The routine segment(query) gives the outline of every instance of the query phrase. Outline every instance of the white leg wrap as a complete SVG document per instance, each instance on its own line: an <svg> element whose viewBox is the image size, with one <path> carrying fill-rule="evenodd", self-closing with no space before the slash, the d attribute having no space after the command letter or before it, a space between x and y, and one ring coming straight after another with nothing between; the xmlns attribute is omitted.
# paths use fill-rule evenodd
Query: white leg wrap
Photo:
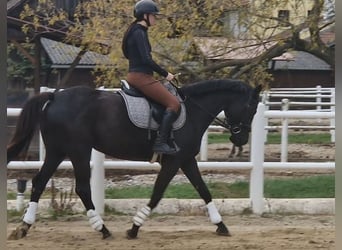
<svg viewBox="0 0 342 250"><path fill-rule="evenodd" d="M147 206L146 206L142 208L141 208L133 218L133 223L137 226L142 226L142 225L147 218L151 213L151 208Z"/></svg>
<svg viewBox="0 0 342 250"><path fill-rule="evenodd" d="M29 205L25 213L23 220L25 223L33 225L32 224L35 222L37 209L38 209L38 203L36 202L29 202Z"/></svg>
<svg viewBox="0 0 342 250"><path fill-rule="evenodd" d="M206 205L208 210L209 216L212 223L215 224L220 223L222 220L222 218L217 209L214 203L212 201L210 202Z"/></svg>
<svg viewBox="0 0 342 250"><path fill-rule="evenodd" d="M94 210L91 209L87 211L87 215L89 219L89 222L93 229L97 231L100 231L102 229L104 222L99 214Z"/></svg>

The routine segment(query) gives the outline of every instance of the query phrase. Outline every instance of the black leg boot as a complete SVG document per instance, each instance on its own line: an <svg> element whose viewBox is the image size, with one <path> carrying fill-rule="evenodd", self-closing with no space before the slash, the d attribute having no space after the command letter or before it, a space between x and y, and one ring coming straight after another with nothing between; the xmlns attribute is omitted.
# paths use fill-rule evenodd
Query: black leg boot
<svg viewBox="0 0 342 250"><path fill-rule="evenodd" d="M177 119L178 115L175 111L166 110L163 116L163 118L160 126L159 129L155 143L153 147L153 151L156 153L165 154L174 154L178 152L179 151L174 148L169 146L167 142L172 128L172 123Z"/></svg>

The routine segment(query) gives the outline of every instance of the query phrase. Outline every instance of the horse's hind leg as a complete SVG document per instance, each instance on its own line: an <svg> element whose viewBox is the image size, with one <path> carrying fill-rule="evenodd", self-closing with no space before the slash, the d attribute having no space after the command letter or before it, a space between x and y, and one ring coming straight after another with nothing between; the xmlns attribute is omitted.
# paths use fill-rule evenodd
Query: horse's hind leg
<svg viewBox="0 0 342 250"><path fill-rule="evenodd" d="M195 158L193 158L181 166L182 170L199 194L201 198L205 201L211 222L217 226L217 230L216 231L218 235L230 236L230 234L227 228L224 223L223 224L222 218L217 209L213 201L212 202L212 197L204 181L203 180L197 164L197 162Z"/></svg>
<svg viewBox="0 0 342 250"><path fill-rule="evenodd" d="M133 218L133 224L131 229L127 230L127 238L132 239L136 238L138 234L139 229L150 214L152 210L156 207L162 198L165 191L168 185L172 179L176 174L179 168L177 163L169 160L164 160L168 157L164 156L163 158L162 167L157 177L153 190L151 198L147 206L141 208Z"/></svg>
<svg viewBox="0 0 342 250"><path fill-rule="evenodd" d="M35 222L37 209L38 209L38 202L42 194L45 189L47 183L53 174L56 170L58 166L63 160L65 156L63 154L59 154L52 152L46 151L46 157L42 166L40 170L32 180L32 188L30 200L29 205L24 215L22 224L15 229L8 238L11 239L19 239L25 237L31 225Z"/></svg>
<svg viewBox="0 0 342 250"><path fill-rule="evenodd" d="M77 153L74 152L70 157L73 164L75 177L76 181L76 185L75 190L78 195L82 201L86 209L88 218L91 225L93 229L97 231L102 233L103 239L113 236L106 227L103 220L99 214L95 211L95 207L93 203L91 198L90 175L90 166L89 162L90 162L91 149L84 149Z"/></svg>

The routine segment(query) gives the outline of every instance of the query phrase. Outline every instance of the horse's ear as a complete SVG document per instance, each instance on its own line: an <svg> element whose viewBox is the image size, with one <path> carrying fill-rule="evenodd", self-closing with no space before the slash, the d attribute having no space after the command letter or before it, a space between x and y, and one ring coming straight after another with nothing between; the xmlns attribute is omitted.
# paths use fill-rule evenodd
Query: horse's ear
<svg viewBox="0 0 342 250"><path fill-rule="evenodd" d="M258 104L259 100L259 96L262 89L262 85L258 84L260 85L258 85L253 89L252 98L250 101L250 104L253 105L253 106Z"/></svg>

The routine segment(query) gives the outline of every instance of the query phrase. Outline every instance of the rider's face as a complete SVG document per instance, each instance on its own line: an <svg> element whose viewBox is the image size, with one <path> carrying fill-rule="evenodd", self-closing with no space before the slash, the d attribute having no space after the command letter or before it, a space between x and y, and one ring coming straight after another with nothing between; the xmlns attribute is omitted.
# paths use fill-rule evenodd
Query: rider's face
<svg viewBox="0 0 342 250"><path fill-rule="evenodd" d="M149 18L150 26L153 26L156 22L157 18L156 15L152 14L147 14L149 15L145 14L146 16L145 17L146 19Z"/></svg>

